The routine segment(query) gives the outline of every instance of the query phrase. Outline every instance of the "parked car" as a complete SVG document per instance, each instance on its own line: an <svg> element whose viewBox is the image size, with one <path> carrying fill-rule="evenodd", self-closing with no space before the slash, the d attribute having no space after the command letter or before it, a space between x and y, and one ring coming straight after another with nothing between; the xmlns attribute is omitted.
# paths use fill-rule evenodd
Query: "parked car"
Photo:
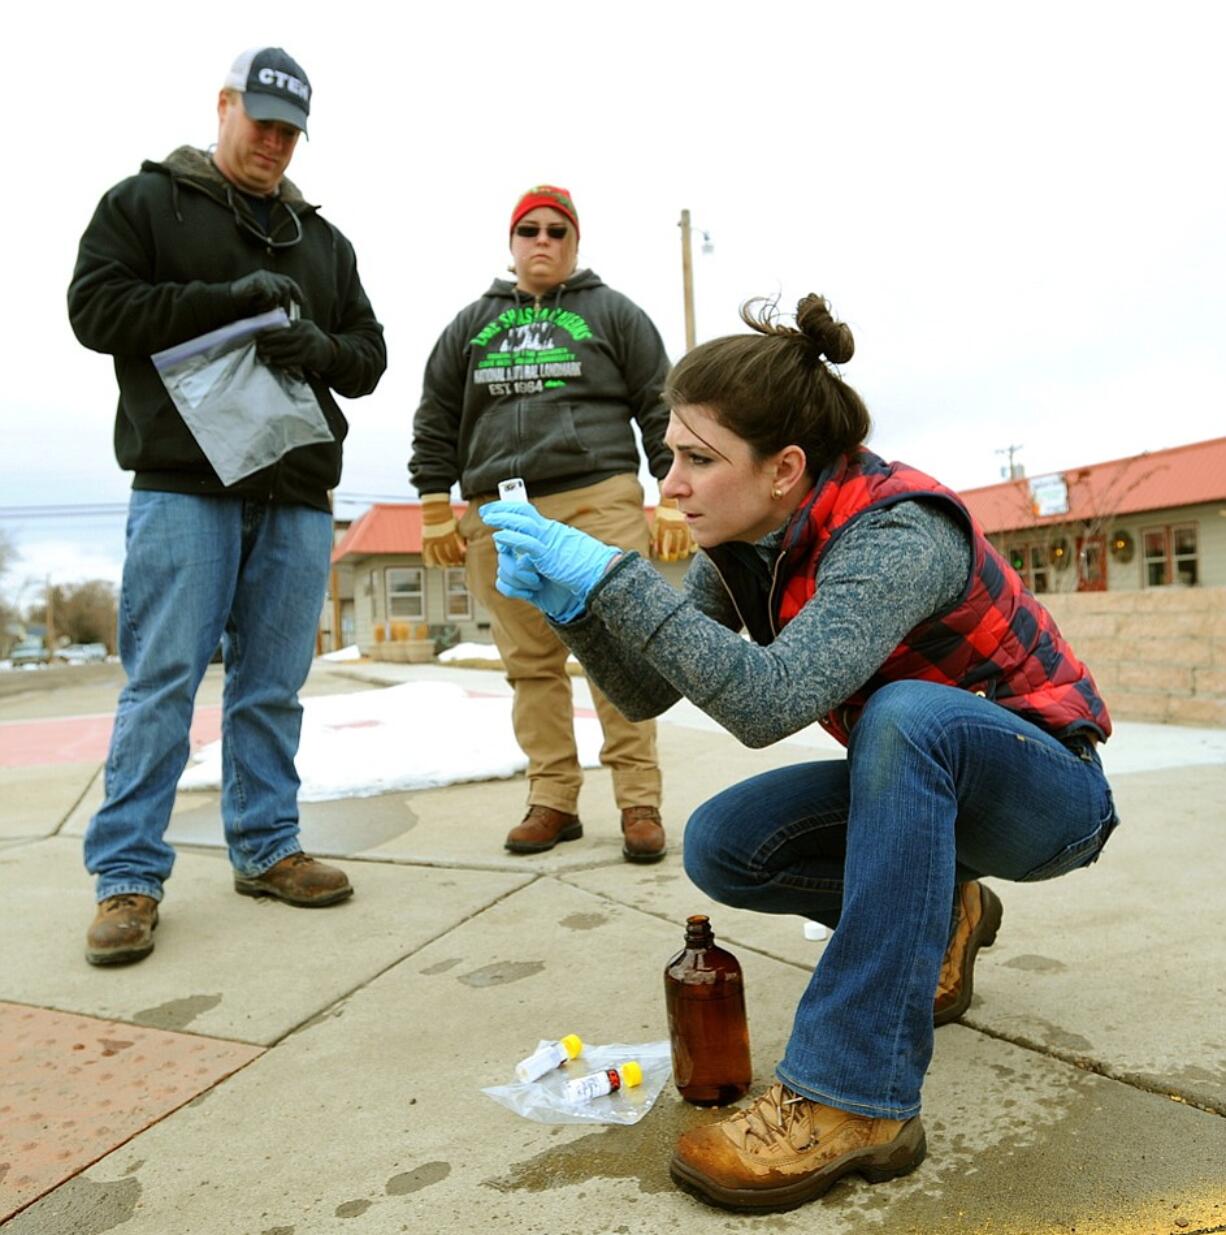
<svg viewBox="0 0 1226 1235"><path fill-rule="evenodd" d="M48 663L51 657L40 639L26 639L15 645L11 650L8 658L14 668L29 665Z"/></svg>
<svg viewBox="0 0 1226 1235"><path fill-rule="evenodd" d="M92 643L88 644L72 644L59 649L56 653L56 659L71 664L80 664L102 662L106 660L107 654L106 646L101 643Z"/></svg>

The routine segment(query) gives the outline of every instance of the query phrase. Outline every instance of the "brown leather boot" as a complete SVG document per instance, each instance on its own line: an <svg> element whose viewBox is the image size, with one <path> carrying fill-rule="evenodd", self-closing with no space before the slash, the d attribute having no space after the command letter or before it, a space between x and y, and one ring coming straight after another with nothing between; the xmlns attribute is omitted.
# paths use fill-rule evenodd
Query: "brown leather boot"
<svg viewBox="0 0 1226 1235"><path fill-rule="evenodd" d="M999 899L988 887L977 881L970 881L957 886L955 922L943 962L934 1003L934 1027L961 1018L970 1005L973 992L973 972L977 951L993 943L1002 920L1003 908Z"/></svg>
<svg viewBox="0 0 1226 1235"><path fill-rule="evenodd" d="M577 815L538 804L531 804L521 822L509 831L505 841L505 848L511 852L522 853L543 852L553 848L559 841L567 841L581 838L583 834L582 824Z"/></svg>
<svg viewBox="0 0 1226 1235"><path fill-rule="evenodd" d="M621 827L623 834L623 856L628 861L638 863L652 863L663 859L666 853L666 839L659 810L653 806L631 806L621 810Z"/></svg>
<svg viewBox="0 0 1226 1235"><path fill-rule="evenodd" d="M298 907L325 907L339 902L353 895L353 888L344 872L300 852L287 857L259 876L247 877L235 874L235 890L241 894L259 897L272 897Z"/></svg>
<svg viewBox="0 0 1226 1235"><path fill-rule="evenodd" d="M842 1176L856 1171L871 1184L908 1173L921 1163L926 1153L925 1133L919 1116L904 1121L869 1117L843 1111L806 1099L777 1082L745 1109L720 1122L693 1129L680 1137L669 1168L676 1183L708 1202L732 1210L775 1211L790 1209L820 1196Z"/></svg>
<svg viewBox="0 0 1226 1235"><path fill-rule="evenodd" d="M130 963L145 958L154 948L153 932L158 924L158 902L151 897L137 894L121 894L104 899L98 905L96 915L87 932L86 958L89 963L100 966Z"/></svg>

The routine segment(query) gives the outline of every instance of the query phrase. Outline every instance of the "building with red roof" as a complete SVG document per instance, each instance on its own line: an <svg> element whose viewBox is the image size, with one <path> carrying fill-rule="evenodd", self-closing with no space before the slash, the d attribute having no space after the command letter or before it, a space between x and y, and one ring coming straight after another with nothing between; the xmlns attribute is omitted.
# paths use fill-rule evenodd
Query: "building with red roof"
<svg viewBox="0 0 1226 1235"><path fill-rule="evenodd" d="M332 580L320 642L327 650L356 644L367 655L383 644L420 635L422 627L442 647L458 642L492 643L489 615L467 588L464 567L444 568L425 567L422 557L422 520L420 503L376 503L346 528L335 544L332 555ZM655 565L668 577L679 584L689 561ZM465 503L452 504L457 522L467 508Z"/></svg>
<svg viewBox="0 0 1226 1235"><path fill-rule="evenodd" d="M1035 592L1129 590L1174 586L1226 586L1226 436L1076 468L1044 476L1022 477L960 493L975 519Z"/></svg>

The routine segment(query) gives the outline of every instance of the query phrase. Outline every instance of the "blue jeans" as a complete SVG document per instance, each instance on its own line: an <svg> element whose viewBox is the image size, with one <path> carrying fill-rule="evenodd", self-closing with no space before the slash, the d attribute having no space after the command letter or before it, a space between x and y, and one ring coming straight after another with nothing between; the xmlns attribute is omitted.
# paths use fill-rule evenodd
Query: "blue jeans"
<svg viewBox="0 0 1226 1235"><path fill-rule="evenodd" d="M134 490L130 500L125 561L119 609L119 650L128 680L120 696L105 772L105 801L85 831L85 865L97 878L96 899L134 892L160 900L175 854L164 840L178 781L190 754L189 735L196 689L220 640L224 656L222 818L232 866L244 876L257 876L299 849L296 758L302 711L296 695L310 668L328 571L332 538L332 516L316 509L262 503L235 497Z"/></svg>
<svg viewBox="0 0 1226 1235"><path fill-rule="evenodd" d="M992 702L956 688L922 682L900 682L873 693L852 734L847 760L814 762L776 770L735 785L699 807L687 825L683 844L687 873L698 886L721 903L771 913L800 915L835 928L800 1002L777 1077L796 1092L827 1105L870 1116L905 1120L919 1112L921 1085L933 1048L933 1003L949 931L956 883L987 875L1020 882L1052 878L1094 862L1117 820L1097 752L1085 741L1067 746Z"/></svg>

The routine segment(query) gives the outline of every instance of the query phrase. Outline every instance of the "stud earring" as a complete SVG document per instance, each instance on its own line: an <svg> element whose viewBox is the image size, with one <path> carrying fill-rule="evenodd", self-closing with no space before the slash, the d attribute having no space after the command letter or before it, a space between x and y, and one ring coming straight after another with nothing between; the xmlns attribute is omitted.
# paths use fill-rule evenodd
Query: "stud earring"
<svg viewBox="0 0 1226 1235"><path fill-rule="evenodd" d="M783 495L782 490L777 487L773 487L771 491L771 498L778 501Z"/></svg>

